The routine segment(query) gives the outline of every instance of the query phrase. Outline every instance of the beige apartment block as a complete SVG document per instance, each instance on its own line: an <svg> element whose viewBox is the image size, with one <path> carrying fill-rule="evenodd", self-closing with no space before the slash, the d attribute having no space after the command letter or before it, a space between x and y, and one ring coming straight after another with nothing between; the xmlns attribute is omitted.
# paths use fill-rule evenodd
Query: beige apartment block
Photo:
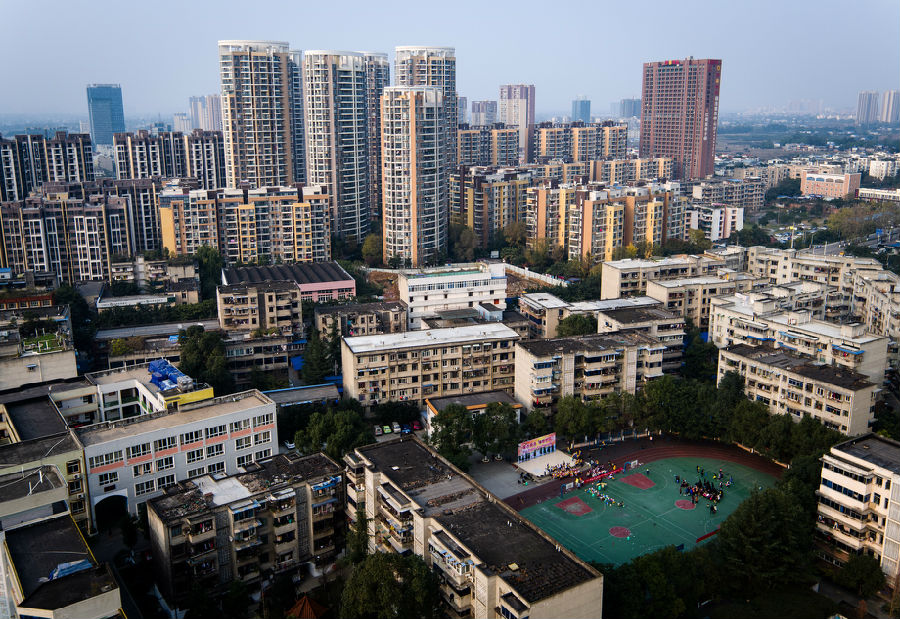
<svg viewBox="0 0 900 619"><path fill-rule="evenodd" d="M359 400L366 407L385 401L408 401L421 405L426 398L499 390L512 393L515 369L515 343L519 337L516 332L500 323L486 323L472 326L343 338L341 347L344 395Z"/></svg>
<svg viewBox="0 0 900 619"><path fill-rule="evenodd" d="M768 277L771 284L782 284L797 281L814 281L838 288L845 296L850 297L853 293L853 274L862 271L882 271L884 267L874 258L860 258L852 256L822 255L807 251L758 247L750 247L747 253L747 271L761 277Z"/></svg>
<svg viewBox="0 0 900 619"><path fill-rule="evenodd" d="M357 494L356 505L364 505L369 522L370 548L377 551L415 554L423 559L439 578L441 592L450 617L491 617L547 619L553 617L600 617L602 613L602 575L577 557L416 438L405 438L361 447L346 458L349 495Z"/></svg>
<svg viewBox="0 0 900 619"><path fill-rule="evenodd" d="M646 295L648 282L654 280L665 280L707 275L712 274L724 266L724 259L706 255L678 255L665 258L653 259L626 259L604 262L602 266L601 278L601 299L613 299L634 295Z"/></svg>
<svg viewBox="0 0 900 619"><path fill-rule="evenodd" d="M868 432L873 421L877 387L863 375L851 370L812 362L807 358L792 354L786 350L765 346L753 347L741 343L719 350L718 377L720 382L727 372L736 372L743 377L747 398L765 403L772 414L790 414L795 422L808 415L829 428L850 436L855 436Z"/></svg>
<svg viewBox="0 0 900 619"><path fill-rule="evenodd" d="M299 334L303 332L301 300L301 293L298 283L289 281L266 281L253 284L245 283L217 286L217 297L218 315L220 327L226 331L245 331L252 332L258 330L276 332L283 335Z"/></svg>
<svg viewBox="0 0 900 619"><path fill-rule="evenodd" d="M640 333L657 339L665 348L663 355L663 372L677 372L681 366L684 347L685 323L683 317L662 307L645 307L622 308L598 312L598 334L621 334Z"/></svg>
<svg viewBox="0 0 900 619"><path fill-rule="evenodd" d="M378 302L362 304L324 306L315 308L315 327L323 338L329 337L336 324L340 336L360 336L404 332L407 327L407 305L401 301L394 302Z"/></svg>
<svg viewBox="0 0 900 619"><path fill-rule="evenodd" d="M702 329L708 327L710 300L717 295L728 295L752 289L764 280L743 274L721 269L718 274L665 280L654 280L646 283L647 296L660 301L665 308L691 320L694 325Z"/></svg>
<svg viewBox="0 0 900 619"><path fill-rule="evenodd" d="M653 307L660 307L662 303L649 297L633 297L600 301L594 300L590 301L566 302L549 293L543 292L527 293L519 296L519 312L530 322L530 337L535 338L554 338L558 336L558 325L561 320L575 314L590 314L599 320L600 313L626 308Z"/></svg>

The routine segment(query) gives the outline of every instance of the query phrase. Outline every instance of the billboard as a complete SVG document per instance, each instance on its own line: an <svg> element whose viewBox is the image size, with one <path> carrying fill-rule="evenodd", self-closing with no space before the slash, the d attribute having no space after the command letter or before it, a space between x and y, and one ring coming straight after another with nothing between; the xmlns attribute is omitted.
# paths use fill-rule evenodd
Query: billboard
<svg viewBox="0 0 900 619"><path fill-rule="evenodd" d="M556 439L556 433L551 433L531 440L522 442L518 446L518 456L521 460L522 457L535 452L541 450L545 453L555 449Z"/></svg>

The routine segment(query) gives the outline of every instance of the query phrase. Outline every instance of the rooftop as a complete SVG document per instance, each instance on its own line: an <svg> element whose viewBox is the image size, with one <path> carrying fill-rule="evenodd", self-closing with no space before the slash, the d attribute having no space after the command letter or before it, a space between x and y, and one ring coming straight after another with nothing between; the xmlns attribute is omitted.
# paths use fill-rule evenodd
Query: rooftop
<svg viewBox="0 0 900 619"><path fill-rule="evenodd" d="M211 319L207 320L188 321L177 323L164 323L152 325L115 328L96 331L95 340L107 340L139 336L162 336L177 335L179 331L195 325L203 327L205 331L218 330L219 326L218 319Z"/></svg>
<svg viewBox="0 0 900 619"><path fill-rule="evenodd" d="M218 286L218 291L223 294L234 293L245 293L249 287L259 288L268 291L273 291L296 290L300 288L298 282L287 280L267 280L258 282L254 281L237 282L232 284Z"/></svg>
<svg viewBox="0 0 900 619"><path fill-rule="evenodd" d="M66 434L49 436L37 439L26 440L16 443L0 446L0 469L16 466L15 467L49 458L59 454L74 452L81 452L81 447L76 438L72 434L67 432Z"/></svg>
<svg viewBox="0 0 900 619"><path fill-rule="evenodd" d="M866 461L874 465L891 471L900 475L900 442L872 433L838 444L832 447L832 451L843 453Z"/></svg>
<svg viewBox="0 0 900 619"><path fill-rule="evenodd" d="M0 475L0 504L22 498L26 496L63 487L64 483L56 466L49 466L45 465L8 474Z"/></svg>
<svg viewBox="0 0 900 619"><path fill-rule="evenodd" d="M655 338L637 333L611 333L609 334L597 334L547 339L538 339L518 342L518 346L538 357L545 357L553 355L572 354L583 352L617 352L628 346L651 346L655 343L661 347L665 347Z"/></svg>
<svg viewBox="0 0 900 619"><path fill-rule="evenodd" d="M354 354L397 349L402 348L414 348L426 346L440 346L446 344L459 344L473 342L481 342L488 339L518 339L518 334L508 327L500 323L486 323L477 325L439 329L435 329L388 334L353 337L345 337L343 341Z"/></svg>
<svg viewBox="0 0 900 619"><path fill-rule="evenodd" d="M371 312L388 311L394 312L406 310L406 304L401 301L396 301L392 302L376 302L360 304L321 306L317 306L315 310L315 315L343 314L347 313L360 314Z"/></svg>
<svg viewBox="0 0 900 619"><path fill-rule="evenodd" d="M739 356L783 369L816 381L855 391L874 386L865 375L837 366L826 365L812 362L808 359L788 353L785 349L780 348L776 349L769 346L760 346L756 347L743 344L737 344L723 349L728 352Z"/></svg>
<svg viewBox="0 0 900 619"><path fill-rule="evenodd" d="M8 416L22 440L38 439L54 435L59 435L67 431L68 426L51 398L47 395L5 403Z"/></svg>
<svg viewBox="0 0 900 619"><path fill-rule="evenodd" d="M641 323L656 320L683 320L683 318L676 313L657 307L637 307L633 308L623 308L600 312L604 315L621 324L628 324Z"/></svg>
<svg viewBox="0 0 900 619"><path fill-rule="evenodd" d="M335 401L341 398L336 385L332 384L304 386L273 390L263 393L279 406L285 406L298 404L313 403L327 401Z"/></svg>
<svg viewBox="0 0 900 619"><path fill-rule="evenodd" d="M660 306L663 304L658 300L648 296L635 296L623 298L603 300L594 300L574 302L570 305L570 312L592 312L596 311L603 312L618 309L632 307L641 307Z"/></svg>
<svg viewBox="0 0 900 619"><path fill-rule="evenodd" d="M711 275L701 276L679 278L667 280L654 280L653 284L669 288L674 288L682 286L700 285L733 284L734 280L727 280Z"/></svg>
<svg viewBox="0 0 900 619"><path fill-rule="evenodd" d="M647 259L629 258L611 261L607 261L603 263L604 267L608 265L612 268L623 270L641 268L667 267L680 266L687 266L701 261L712 262L720 261L710 256L677 255L664 258L654 259Z"/></svg>
<svg viewBox="0 0 900 619"><path fill-rule="evenodd" d="M448 406L452 404L456 404L468 407L469 406L481 407L494 402L507 403L519 409L521 405L514 397L503 391L487 391L487 392L468 394L438 398L430 398L426 401L438 412L442 411Z"/></svg>
<svg viewBox="0 0 900 619"><path fill-rule="evenodd" d="M425 515L444 528L444 536L437 535L439 540L457 538L465 548L457 548L462 554L468 553L480 568L499 575L521 596L531 603L553 596L567 589L598 577L598 573L564 549L558 550L559 544L520 516L415 438L403 438L358 448L359 454L370 461L381 473L415 502Z"/></svg>
<svg viewBox="0 0 900 619"><path fill-rule="evenodd" d="M301 285L351 281L355 281L337 262L328 261L326 262L301 263L286 265L258 266L230 268L223 270L224 281L228 284L245 283L255 283L274 280L283 280L294 281Z"/></svg>

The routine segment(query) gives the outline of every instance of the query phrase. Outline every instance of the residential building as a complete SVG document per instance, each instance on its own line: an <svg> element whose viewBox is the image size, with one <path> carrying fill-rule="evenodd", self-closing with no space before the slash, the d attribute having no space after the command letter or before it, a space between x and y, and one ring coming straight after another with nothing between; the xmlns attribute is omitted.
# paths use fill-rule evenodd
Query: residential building
<svg viewBox="0 0 900 619"><path fill-rule="evenodd" d="M771 341L776 348L787 348L821 363L844 367L862 374L877 386L883 382L888 363L887 346L889 338L868 333L864 325L859 323L840 324L814 318L809 310L781 310L778 300L763 292L747 292L712 299L710 309L709 340L720 348L741 343L753 345Z"/></svg>
<svg viewBox="0 0 900 619"><path fill-rule="evenodd" d="M453 153L445 140L449 134L444 125L448 113L442 89L428 86L396 86L385 88L382 98L382 113L383 259L414 267L429 263L447 250L448 232L448 162L455 160L456 124L453 130ZM435 78L443 75L449 80L449 72L454 71L455 59L426 56L408 56L405 63L430 65L434 61ZM413 80L407 75L405 81ZM457 116L454 108L452 117Z"/></svg>
<svg viewBox="0 0 900 619"><path fill-rule="evenodd" d="M173 116L173 131L183 133L192 131L191 122L191 116L187 113L175 113Z"/></svg>
<svg viewBox="0 0 900 619"><path fill-rule="evenodd" d="M75 352L72 339L72 329L68 306L51 306L42 308L32 307L26 309L7 310L0 312L0 390L10 389L33 383L72 378L78 375ZM22 332L22 326L29 320L45 321L54 327L46 327L43 334L27 334Z"/></svg>
<svg viewBox="0 0 900 619"><path fill-rule="evenodd" d="M83 445L87 464L87 485L91 500L91 510L95 517L99 509L119 509L134 514L145 509L147 500L160 496L169 488L186 479L204 475L237 474L251 462L268 458L278 451L278 442L274 402L258 391L253 390L182 405L175 411L163 411L120 420L104 422L80 429L77 434ZM129 370L120 374L141 370Z"/></svg>
<svg viewBox="0 0 900 619"><path fill-rule="evenodd" d="M664 280L651 280L646 283L646 295L660 302L665 308L691 320L692 324L703 331L708 327L710 302L713 297L721 295L732 295L738 292L745 292L764 282L762 279L727 270L720 270L717 274Z"/></svg>
<svg viewBox="0 0 900 619"><path fill-rule="evenodd" d="M531 171L535 177L541 180L556 181L555 183L573 185L585 182L588 177L591 167L590 162L583 162L567 163L561 160L552 160L541 163L531 163L520 166Z"/></svg>
<svg viewBox="0 0 900 619"><path fill-rule="evenodd" d="M578 121L586 123L591 123L591 101L584 96L580 96L572 101L572 113L571 115L572 121Z"/></svg>
<svg viewBox="0 0 900 619"><path fill-rule="evenodd" d="M673 159L666 157L657 158L616 158L591 161L589 179L593 182L600 182L612 185L621 184L627 184L641 179L665 181L672 178L673 168Z"/></svg>
<svg viewBox="0 0 900 619"><path fill-rule="evenodd" d="M227 186L235 188L245 181L253 187L278 186L305 181L301 51L290 50L287 42L226 40L218 42L226 176Z"/></svg>
<svg viewBox="0 0 900 619"><path fill-rule="evenodd" d="M399 273L397 285L400 300L408 306L409 329L420 329L422 318L435 315L437 311L469 308L473 308L482 303L497 305L501 310L506 308L506 283L505 264L497 262L479 263L414 270L404 270Z"/></svg>
<svg viewBox="0 0 900 619"><path fill-rule="evenodd" d="M114 133L125 131L124 116L121 86L117 84L89 84L87 88L87 99L92 141L94 145L112 146Z"/></svg>
<svg viewBox="0 0 900 619"><path fill-rule="evenodd" d="M613 393L634 393L643 383L663 375L663 354L667 347L654 338L637 332L629 333L603 334L517 342L515 352L515 397L529 411L535 408L553 407L561 397L575 396L586 401L604 398Z"/></svg>
<svg viewBox="0 0 900 619"><path fill-rule="evenodd" d="M347 457L348 496L356 495L359 505L364 505L369 524L370 550L417 554L439 578L442 597L451 615L477 617L500 616L512 618L524 617L601 616L603 576L416 438L404 437L400 439L358 448Z"/></svg>
<svg viewBox="0 0 900 619"><path fill-rule="evenodd" d="M558 325L561 320L575 314L588 314L599 320L600 314L607 311L625 308L648 307L661 307L661 303L649 297L632 297L599 301L566 302L549 293L543 292L522 294L519 298L519 311L530 323L531 330L529 336L522 339L537 338L554 338L558 336Z"/></svg>
<svg viewBox="0 0 900 619"><path fill-rule="evenodd" d="M517 84L519 85L501 85L499 91L498 121L508 126L519 128L519 147L520 161L524 163L532 160L528 151L531 140L531 128L535 123L535 89L534 85Z"/></svg>
<svg viewBox="0 0 900 619"><path fill-rule="evenodd" d="M200 189L213 190L226 185L223 136L221 132L196 130L190 132L163 132L152 134L145 130L135 133L120 133L113 136L117 179L170 178L195 178Z"/></svg>
<svg viewBox="0 0 900 619"><path fill-rule="evenodd" d="M483 101L472 101L471 116L471 120L470 124L473 126L490 126L495 124L498 118L497 101L487 100Z"/></svg>
<svg viewBox="0 0 900 619"><path fill-rule="evenodd" d="M897 176L898 172L898 163L897 159L886 159L872 159L869 161L868 172L869 176L883 181L885 178Z"/></svg>
<svg viewBox="0 0 900 619"><path fill-rule="evenodd" d="M296 282L288 281L269 280L257 283L242 283L217 287L216 294L219 322L221 329L225 331L234 331L278 333L287 336L302 336L303 330L300 287Z"/></svg>
<svg viewBox="0 0 900 619"><path fill-rule="evenodd" d="M511 395L504 391L490 391L486 392L437 398L429 398L425 400L424 425L426 436L430 436L434 428L434 418L451 405L462 406L474 416L482 414L486 411L489 405L496 403L509 405L515 411L517 424L521 422L521 413L523 406Z"/></svg>
<svg viewBox="0 0 900 619"><path fill-rule="evenodd" d="M598 312L598 334L622 334L639 333L653 337L665 347L662 356L662 368L664 372L680 372L684 347L685 325L684 318L676 313L660 307L645 306L643 307L617 308Z"/></svg>
<svg viewBox="0 0 900 619"><path fill-rule="evenodd" d="M203 96L192 96L189 101L190 105L191 129L199 129L205 131L215 131L220 132L223 130L222 119L221 94L211 94Z"/></svg>
<svg viewBox="0 0 900 619"><path fill-rule="evenodd" d="M455 47L446 47L398 46L395 50L395 86L400 87L424 87L437 88L440 93L440 107L435 109L440 118L439 125L443 128L441 141L444 145L444 159L438 165L449 170L457 159L456 153L458 116L458 101L456 85L456 64ZM383 117L387 115L388 109L383 107L382 112ZM392 120L395 129L398 120L395 116ZM423 154L429 149L423 147L418 154ZM439 184L446 185L446 176Z"/></svg>
<svg viewBox="0 0 900 619"><path fill-rule="evenodd" d="M7 582L4 588L4 609L6 617L77 617L81 619L117 619L124 617L119 587L110 565L96 560L84 537L66 512L32 520L11 528L5 527L0 536L3 551L0 555L0 566ZM6 490L4 499L9 500L12 490ZM26 485L25 492L31 493Z"/></svg>
<svg viewBox="0 0 900 619"><path fill-rule="evenodd" d="M341 348L344 394L369 407L381 401L409 401L420 406L427 397L440 397L496 390L512 393L515 364L514 346L519 337L516 332L499 323L487 323L473 326L343 338Z"/></svg>
<svg viewBox="0 0 900 619"><path fill-rule="evenodd" d="M132 260L111 263L111 282L131 282L142 289L157 289L164 288L166 284L172 282L199 281L198 263L191 259L149 260L142 254L138 254Z"/></svg>
<svg viewBox="0 0 900 619"><path fill-rule="evenodd" d="M815 363L785 350L764 346L757 347L738 344L719 350L718 379L720 383L727 372L735 372L742 377L748 399L765 403L772 414L790 414L793 421L798 422L805 416L809 416L829 428L850 436L855 436L868 432L873 421L877 387L861 374L847 369Z"/></svg>
<svg viewBox="0 0 900 619"><path fill-rule="evenodd" d="M243 471L227 476L205 474L179 483L167 489L166 494L149 501L147 509L152 552L161 592L172 606L182 605L197 585L212 595L223 592L234 582L242 582L252 590L264 587L262 573L293 574L306 562L314 563L317 569L325 569L343 547L345 520L343 513L344 487L341 468L324 454L319 453L303 457L293 453L255 461L238 455Z"/></svg>
<svg viewBox="0 0 900 619"><path fill-rule="evenodd" d="M533 144L530 150L532 161L556 160L567 162L589 162L602 159L624 159L626 154L627 132L627 125L616 123L612 121L605 121L601 123L585 123L581 122L563 123L544 122L535 125L532 131Z"/></svg>
<svg viewBox="0 0 900 619"><path fill-rule="evenodd" d="M900 121L900 90L887 90L882 95L881 105L879 121L883 123L896 124Z"/></svg>
<svg viewBox="0 0 900 619"><path fill-rule="evenodd" d="M621 99L619 106L619 118L640 118L642 109L641 104L641 99Z"/></svg>
<svg viewBox="0 0 900 619"><path fill-rule="evenodd" d="M387 54L374 52L361 52L365 66L366 80L367 139L368 147L368 165L369 187L368 192L370 217L374 222L381 219L382 188L381 179L382 171L381 156L381 98L384 88L390 85L390 63Z"/></svg>
<svg viewBox="0 0 900 619"><path fill-rule="evenodd" d="M360 304L323 306L315 308L315 327L322 338L329 338L335 326L340 336L355 336L372 335L403 332L407 329L407 308L405 303L401 301L394 302L379 302Z"/></svg>
<svg viewBox="0 0 900 619"><path fill-rule="evenodd" d="M846 199L855 197L860 185L861 173L847 174L822 174L804 170L801 176L801 194L806 195L813 195L832 199L836 198Z"/></svg>
<svg viewBox="0 0 900 619"><path fill-rule="evenodd" d="M643 63L640 138L640 156L645 157L671 157L674 161L674 179L704 178L713 174L717 128L722 60L688 58L684 60L673 60Z"/></svg>
<svg viewBox="0 0 900 619"><path fill-rule="evenodd" d="M457 135L457 146L458 166L516 166L519 160L518 155L518 132L516 128L499 124L491 126L479 126L459 125Z"/></svg>
<svg viewBox="0 0 900 619"><path fill-rule="evenodd" d="M234 267L223 269L223 283L228 285L241 284L256 284L269 281L288 281L295 282L299 285L302 301L322 302L348 300L356 296L356 280L335 261L287 264L253 267Z"/></svg>
<svg viewBox="0 0 900 619"><path fill-rule="evenodd" d="M729 239L732 235L744 228L744 208L715 203L710 204L692 203L685 208L685 234L688 238L691 230L700 230L704 233L704 237L711 242L716 242Z"/></svg>
<svg viewBox="0 0 900 619"><path fill-rule="evenodd" d="M467 97L458 96L458 103L457 107L458 111L458 124L467 124L468 110L468 102Z"/></svg>
<svg viewBox="0 0 900 619"><path fill-rule="evenodd" d="M676 279L710 274L715 272L725 264L721 258L704 255L678 255L656 259L626 259L604 262L602 268L601 299L615 299L626 296L647 294L647 283L652 280Z"/></svg>
<svg viewBox="0 0 900 619"><path fill-rule="evenodd" d="M821 558L842 567L855 555L867 554L879 561L888 583L895 583L898 572L898 561L895 551L900 545L900 537L896 534L898 523L896 511L892 509L897 498L893 490L900 482L897 471L900 467L900 442L872 433L833 446L830 451L822 456L821 482L817 491L816 554Z"/></svg>
<svg viewBox="0 0 900 619"><path fill-rule="evenodd" d="M42 135L17 135L10 139L5 139L0 136L0 202L21 201L28 197L32 191L36 191L45 183L90 182L94 180L93 149L90 136L86 134L68 134L64 131L58 131L53 138L47 138Z"/></svg>
<svg viewBox="0 0 900 619"><path fill-rule="evenodd" d="M870 125L878 122L880 109L879 104L879 98L880 94L876 91L861 91L858 96L858 102L856 118L857 125Z"/></svg>
<svg viewBox="0 0 900 619"><path fill-rule="evenodd" d="M692 197L695 202L723 204L732 207L740 207L752 212L760 210L764 203L766 187L761 178L750 178L701 181L692 186Z"/></svg>
<svg viewBox="0 0 900 619"><path fill-rule="evenodd" d="M450 177L450 223L465 225L473 230L479 247L486 248L491 247L509 224L524 221L526 208L528 188L534 185L535 180L533 174L523 168L469 167L461 165ZM462 136L465 132L461 129L458 135Z"/></svg>
<svg viewBox="0 0 900 619"><path fill-rule="evenodd" d="M321 185L330 198L332 228L337 236L353 243L361 243L368 232L370 219L369 204L369 123L367 74L365 58L362 53L316 50L304 51L303 69L306 152L306 177L308 182Z"/></svg>
<svg viewBox="0 0 900 619"><path fill-rule="evenodd" d="M860 187L857 193L857 197L862 200L881 202L900 202L900 189L887 189L865 188Z"/></svg>
<svg viewBox="0 0 900 619"><path fill-rule="evenodd" d="M174 185L168 187L159 194L158 217L161 235L160 240L161 246L169 251L170 255L179 256L191 256L196 254L200 247L207 246L220 249L216 192L207 190L190 189L185 186Z"/></svg>

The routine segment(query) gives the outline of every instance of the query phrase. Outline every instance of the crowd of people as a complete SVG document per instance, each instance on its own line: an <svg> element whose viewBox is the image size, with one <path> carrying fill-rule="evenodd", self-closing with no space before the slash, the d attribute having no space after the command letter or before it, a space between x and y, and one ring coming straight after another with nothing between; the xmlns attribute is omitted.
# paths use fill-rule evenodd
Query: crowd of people
<svg viewBox="0 0 900 619"><path fill-rule="evenodd" d="M603 503L609 506L616 506L624 509L624 502L618 501L602 491L606 488L606 483L598 483L587 488L587 492L594 498L603 501Z"/></svg>
<svg viewBox="0 0 900 619"><path fill-rule="evenodd" d="M548 464L545 470L545 475L549 475L556 479L560 479L572 476L577 473L580 467L581 462L577 460L571 464L560 463L560 464L552 466Z"/></svg>
<svg viewBox="0 0 900 619"><path fill-rule="evenodd" d="M710 481L707 477L706 471L699 465L697 467L698 479L696 483L691 483L679 475L675 475L675 482L679 489L679 495L688 496L693 504L697 505L701 499L707 499L710 513L716 514L718 503L725 497L725 489L733 485L733 476L727 474L720 468L717 473L713 471Z"/></svg>

